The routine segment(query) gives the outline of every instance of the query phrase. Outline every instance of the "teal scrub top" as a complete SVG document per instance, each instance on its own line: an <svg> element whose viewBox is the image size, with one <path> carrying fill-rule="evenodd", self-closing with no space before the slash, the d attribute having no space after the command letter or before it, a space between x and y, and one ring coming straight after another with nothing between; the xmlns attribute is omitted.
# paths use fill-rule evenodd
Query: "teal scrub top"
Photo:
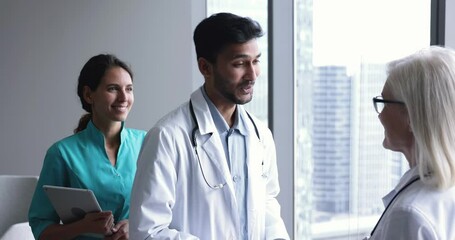
<svg viewBox="0 0 455 240"><path fill-rule="evenodd" d="M90 121L86 129L55 143L48 149L29 210L29 223L36 239L38 239L42 231L51 224L60 223L60 219L55 211L43 189L42 185L53 185L89 189L93 191L99 204L103 211L112 211L116 223L129 217L130 195L136 170L136 162L146 131L125 128L122 122L121 141L118 152L116 166L112 166L105 149L103 134ZM80 237L76 239L93 239L89 237Z"/></svg>

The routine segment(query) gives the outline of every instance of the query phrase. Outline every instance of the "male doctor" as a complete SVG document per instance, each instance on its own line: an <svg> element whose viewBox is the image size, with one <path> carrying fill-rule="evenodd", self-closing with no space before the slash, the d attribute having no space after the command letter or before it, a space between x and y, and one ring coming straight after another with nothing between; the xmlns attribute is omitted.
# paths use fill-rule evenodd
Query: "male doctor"
<svg viewBox="0 0 455 240"><path fill-rule="evenodd" d="M199 23L194 32L194 39L199 69L206 82L193 93L188 101L161 119L148 133L139 156L136 176L134 181L131 199L130 220L130 239L205 239L209 240L254 239L290 239L280 216L280 206L276 199L279 191L275 146L270 130L256 118L247 112L242 105L251 101L255 82L260 72L259 63L260 53L256 39L263 35L262 29L256 21L228 13L219 13L211 16Z"/></svg>

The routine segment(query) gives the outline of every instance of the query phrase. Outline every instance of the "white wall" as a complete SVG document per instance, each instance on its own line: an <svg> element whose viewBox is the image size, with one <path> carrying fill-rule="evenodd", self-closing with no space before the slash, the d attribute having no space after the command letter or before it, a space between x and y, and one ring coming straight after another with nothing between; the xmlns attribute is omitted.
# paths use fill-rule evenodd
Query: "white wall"
<svg viewBox="0 0 455 240"><path fill-rule="evenodd" d="M455 1L453 0L447 0L446 3L446 12L445 19L446 17L445 26L445 46L450 47L455 49Z"/></svg>
<svg viewBox="0 0 455 240"><path fill-rule="evenodd" d="M113 53L131 65L134 73L135 103L127 121L126 126L147 130L162 116L189 98L190 93L203 82L197 67L192 38L193 28L206 16L205 0L143 0L127 1L113 0L79 1L44 0L37 1L23 0L0 0L0 102L2 106L0 117L0 174L39 175L45 152L52 143L71 134L83 112L76 91L78 73L83 65L91 56L106 52ZM280 198L283 208L283 215L289 231L292 235L292 189L291 169L292 158L284 161L286 167L280 167L280 179L283 183ZM277 146L287 144L287 140L278 139Z"/></svg>
<svg viewBox="0 0 455 240"><path fill-rule="evenodd" d="M0 174L39 175L46 149L54 142L71 134L83 112L76 93L77 77L82 66L91 56L106 52L113 53L131 65L134 71L135 97L135 104L126 124L131 127L147 130L163 115L189 98L190 92L202 82L197 70L192 36L192 32L197 23L205 17L205 0L181 1L122 1L118 0L78 1L43 0L39 1L19 0L1 0L0 5L0 100L2 107L0 118Z"/></svg>

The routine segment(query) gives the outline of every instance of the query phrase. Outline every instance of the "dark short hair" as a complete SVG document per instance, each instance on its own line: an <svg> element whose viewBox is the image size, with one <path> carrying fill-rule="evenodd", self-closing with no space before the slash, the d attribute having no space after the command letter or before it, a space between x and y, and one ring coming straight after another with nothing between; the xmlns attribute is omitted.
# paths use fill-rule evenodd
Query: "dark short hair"
<svg viewBox="0 0 455 240"><path fill-rule="evenodd" d="M196 50L197 58L204 58L210 62L215 64L217 55L229 44L244 43L256 38L262 37L264 33L259 23L247 17L242 17L229 13L216 13L200 22L194 31L193 38Z"/></svg>

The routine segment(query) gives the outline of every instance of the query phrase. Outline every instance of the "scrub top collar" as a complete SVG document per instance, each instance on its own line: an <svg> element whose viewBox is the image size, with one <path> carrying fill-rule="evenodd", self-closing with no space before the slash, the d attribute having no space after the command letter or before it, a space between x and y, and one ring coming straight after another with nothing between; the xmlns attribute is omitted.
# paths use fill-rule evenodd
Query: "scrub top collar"
<svg viewBox="0 0 455 240"><path fill-rule="evenodd" d="M101 143L103 148L104 148L104 136L102 132L95 126L91 120L88 122L87 127L85 130L82 131L87 131L89 135L93 137L94 140L95 138L97 143ZM125 130L124 132L124 121L122 121L121 124L120 141L120 145L122 145L127 136L125 135L127 134Z"/></svg>

